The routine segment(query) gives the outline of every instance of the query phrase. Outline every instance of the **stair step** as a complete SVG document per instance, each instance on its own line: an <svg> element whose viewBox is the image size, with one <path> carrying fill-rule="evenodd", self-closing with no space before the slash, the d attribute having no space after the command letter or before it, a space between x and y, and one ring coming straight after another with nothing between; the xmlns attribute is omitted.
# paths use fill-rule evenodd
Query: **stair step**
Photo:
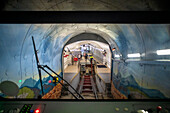
<svg viewBox="0 0 170 113"><path fill-rule="evenodd" d="M91 84L91 82L85 82L82 84Z"/></svg>
<svg viewBox="0 0 170 113"><path fill-rule="evenodd" d="M84 98L84 96L89 96L94 97L94 93L83 93L81 94Z"/></svg>
<svg viewBox="0 0 170 113"><path fill-rule="evenodd" d="M84 78L84 80L90 80L90 78Z"/></svg>
<svg viewBox="0 0 170 113"><path fill-rule="evenodd" d="M91 82L84 82L83 85L91 84Z"/></svg>
<svg viewBox="0 0 170 113"><path fill-rule="evenodd" d="M91 82L91 80L84 80L84 82Z"/></svg>
<svg viewBox="0 0 170 113"><path fill-rule="evenodd" d="M90 77L84 77L84 79L90 79Z"/></svg>
<svg viewBox="0 0 170 113"><path fill-rule="evenodd" d="M89 78L84 78L84 80L92 80Z"/></svg>
<svg viewBox="0 0 170 113"><path fill-rule="evenodd" d="M85 85L84 84L83 89L89 88L87 89L92 89L92 86L90 85Z"/></svg>
<svg viewBox="0 0 170 113"><path fill-rule="evenodd" d="M83 89L82 91L83 93L87 93L94 92L92 90L88 89Z"/></svg>
<svg viewBox="0 0 170 113"><path fill-rule="evenodd" d="M89 81L85 80L84 83L91 83L91 81L87 80Z"/></svg>
<svg viewBox="0 0 170 113"><path fill-rule="evenodd" d="M92 88L92 85L82 85L85 86L91 86Z"/></svg>
<svg viewBox="0 0 170 113"><path fill-rule="evenodd" d="M86 77L86 75L83 77L88 78L89 78L91 77L87 75Z"/></svg>

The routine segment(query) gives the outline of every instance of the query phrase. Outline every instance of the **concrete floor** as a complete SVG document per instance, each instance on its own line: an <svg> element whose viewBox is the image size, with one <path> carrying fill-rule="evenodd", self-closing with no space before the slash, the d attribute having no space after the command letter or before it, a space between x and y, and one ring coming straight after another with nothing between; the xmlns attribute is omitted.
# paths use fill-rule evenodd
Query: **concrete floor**
<svg viewBox="0 0 170 113"><path fill-rule="evenodd" d="M69 65L64 71L64 79L69 82L70 82L70 81L78 72L78 65L76 64L72 65Z"/></svg>

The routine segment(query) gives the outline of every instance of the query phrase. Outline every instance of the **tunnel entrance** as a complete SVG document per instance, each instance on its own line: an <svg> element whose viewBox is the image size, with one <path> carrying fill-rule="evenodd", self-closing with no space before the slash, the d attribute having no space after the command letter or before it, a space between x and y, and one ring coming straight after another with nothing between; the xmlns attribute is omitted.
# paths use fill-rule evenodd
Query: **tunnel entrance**
<svg viewBox="0 0 170 113"><path fill-rule="evenodd" d="M63 78L69 82L85 99L112 99L111 90L110 92L111 84L111 71L112 63L111 61L112 53L109 45L105 39L98 35L90 33L84 33L79 35L78 35L70 39L64 47L63 51L62 60ZM63 93L61 98L64 99L72 99L72 95L68 95L68 91L63 90L62 93Z"/></svg>

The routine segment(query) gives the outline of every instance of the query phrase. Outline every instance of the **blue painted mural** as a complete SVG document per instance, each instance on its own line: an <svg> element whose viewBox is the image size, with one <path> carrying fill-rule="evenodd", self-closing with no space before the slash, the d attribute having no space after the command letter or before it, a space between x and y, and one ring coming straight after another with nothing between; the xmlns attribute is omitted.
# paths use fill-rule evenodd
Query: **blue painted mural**
<svg viewBox="0 0 170 113"><path fill-rule="evenodd" d="M170 26L163 24L146 25L134 24L120 24L116 25L112 24L105 25L99 24L88 24L88 28L86 24L31 24L1 24L0 27L0 70L0 82L7 80L15 82L19 86L20 90L17 98L36 98L41 92L40 83L36 65L31 37L33 36L35 40L36 45L38 52L39 59L41 64L46 65L52 68L56 72L62 76L61 67L61 56L63 48L66 42L71 38L81 33L87 32L91 33L95 33L100 35L107 40L112 48L116 47L117 52L123 56L119 59L128 60L127 54L132 53L139 53L143 55L140 58L141 61L170 60L170 55L162 56L156 55L156 50L165 49L170 49ZM170 65L162 65L158 63L158 65L151 64L142 64L142 65L138 62L120 62L118 63L113 61L114 65L113 66L114 69L112 78L115 86L120 92L127 96L131 96L133 98L143 99L146 98L170 98L170 90L169 92L170 87L169 83L170 79L169 75L170 71ZM53 79L46 74L47 73L42 72L43 80L43 84L45 93L49 92L54 86L53 84L48 82L48 81ZM1 92L1 96L4 96ZM166 61L167 64L169 61Z"/></svg>

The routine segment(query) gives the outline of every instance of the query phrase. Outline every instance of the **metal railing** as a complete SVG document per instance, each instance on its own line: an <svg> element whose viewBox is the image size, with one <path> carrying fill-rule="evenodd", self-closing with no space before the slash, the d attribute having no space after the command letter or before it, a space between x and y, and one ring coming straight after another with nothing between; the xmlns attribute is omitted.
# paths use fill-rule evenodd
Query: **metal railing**
<svg viewBox="0 0 170 113"><path fill-rule="evenodd" d="M96 99L98 99L97 91L95 85L94 81L91 75L90 80L91 78L92 88Z"/></svg>
<svg viewBox="0 0 170 113"><path fill-rule="evenodd" d="M78 95L80 97L83 99L84 99L70 84L64 79L61 77L54 71L48 66L46 65L40 65L38 57L36 48L33 36L32 38L33 44L35 56L36 58L37 67L38 69L40 82L41 86L42 94L44 95L43 87L42 82L41 73L41 69L45 72L50 76L53 78L55 78L44 68L46 68L56 75L58 76L56 77L58 77L62 80L68 84L66 85L69 85ZM66 86L58 80L58 82L72 94L77 100L79 98L73 94L68 88L66 88Z"/></svg>

